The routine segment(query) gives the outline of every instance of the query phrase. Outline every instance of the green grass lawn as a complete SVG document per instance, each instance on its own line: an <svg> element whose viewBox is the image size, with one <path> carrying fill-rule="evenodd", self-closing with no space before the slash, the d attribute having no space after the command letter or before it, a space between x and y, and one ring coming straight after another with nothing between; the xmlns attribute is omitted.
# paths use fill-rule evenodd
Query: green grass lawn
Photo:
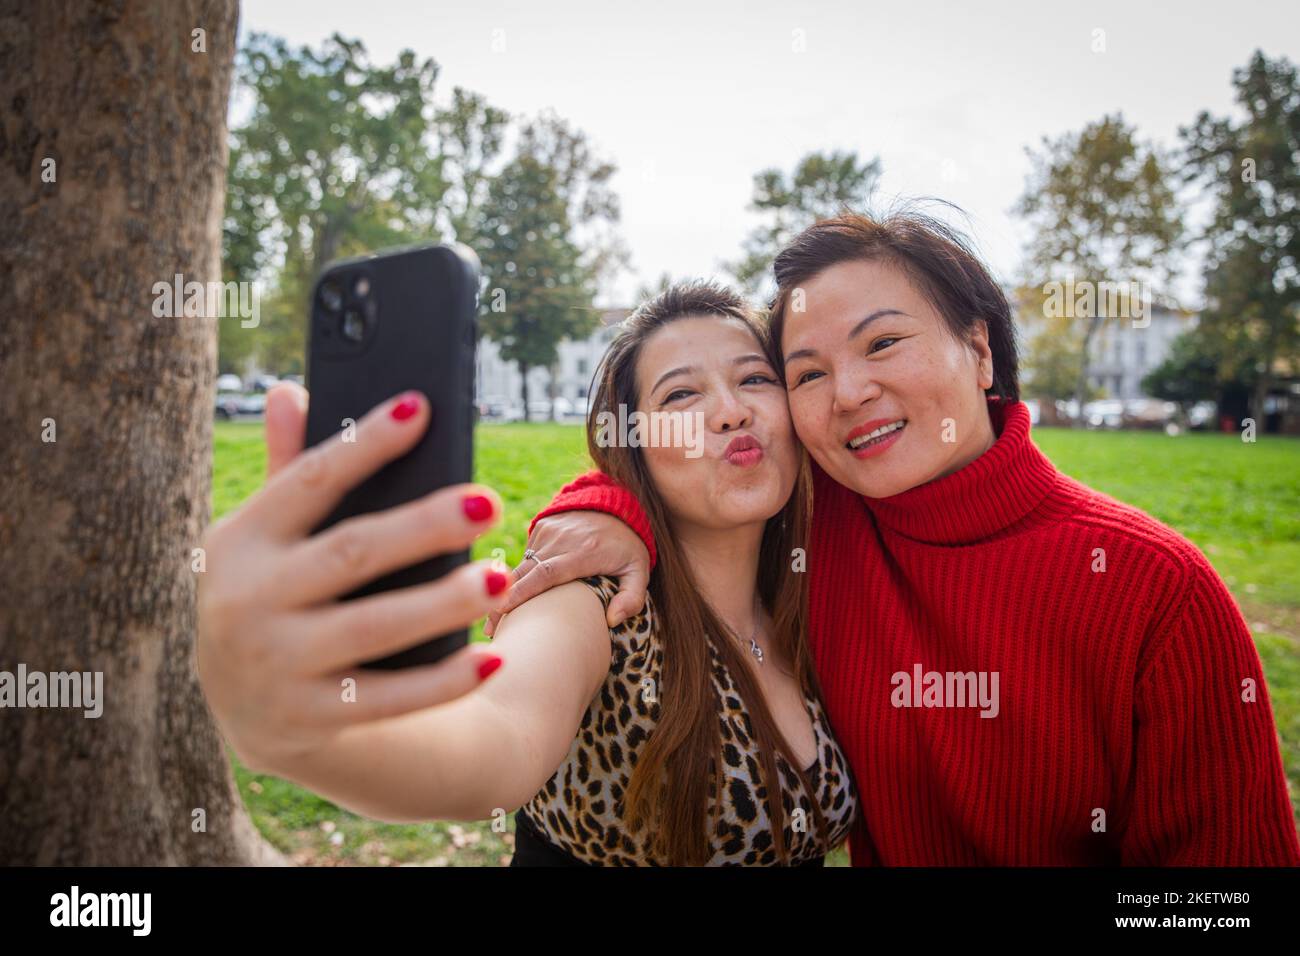
<svg viewBox="0 0 1300 956"><path fill-rule="evenodd" d="M1232 590L1254 631L1278 724L1294 808L1300 822L1300 440L1266 437L1249 444L1232 435L1188 434L1173 438L1154 432L1078 432L1061 429L1035 429L1036 442L1063 471L1097 489L1143 509L1182 532L1202 548ZM252 774L235 761L236 778L254 821L266 838L298 862L320 865L495 865L509 861L513 833L495 833L488 823L392 825L361 818L278 778ZM497 488L507 507L503 522L474 546L474 557L487 557L500 548L511 565L521 559L529 519L549 501L554 490L589 465L582 428L555 424L482 425L476 432L476 479ZM265 466L261 423L218 423L215 428L213 490L214 515L233 509L261 485ZM844 866L847 857L840 849L828 863ZM482 640L481 628L476 625L473 639Z"/></svg>

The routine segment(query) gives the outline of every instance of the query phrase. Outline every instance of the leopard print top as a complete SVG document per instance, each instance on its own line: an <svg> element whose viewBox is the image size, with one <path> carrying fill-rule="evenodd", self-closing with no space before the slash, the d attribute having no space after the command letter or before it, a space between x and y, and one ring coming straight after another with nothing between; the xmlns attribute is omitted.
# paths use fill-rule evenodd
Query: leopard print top
<svg viewBox="0 0 1300 956"><path fill-rule="evenodd" d="M566 758L545 786L518 811L520 822L580 864L616 866L661 865L666 861L652 859L645 832L633 835L621 822L622 799L637 759L659 718L658 688L664 655L656 633L653 603L649 598L642 612L609 631L614 649L606 681L590 704ZM712 679L722 710L720 716L724 781L722 802L709 865L774 865L778 862L766 809L766 789L758 785L760 766L750 718L727 671L711 643ZM847 837L857 811L857 799L847 762L832 734L819 700L804 696L817 744L818 758L806 772L831 833L826 846L835 847ZM784 834L792 865L807 864L823 855L812 834L816 821L808 793L779 751L774 757L782 780L782 798L785 815ZM605 576L584 579L606 607L618 588L615 579Z"/></svg>

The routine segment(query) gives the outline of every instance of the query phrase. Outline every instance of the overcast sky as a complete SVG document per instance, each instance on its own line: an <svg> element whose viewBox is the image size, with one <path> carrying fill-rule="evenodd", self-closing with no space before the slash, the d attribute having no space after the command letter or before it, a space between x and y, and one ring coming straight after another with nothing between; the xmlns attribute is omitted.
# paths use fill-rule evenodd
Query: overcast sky
<svg viewBox="0 0 1300 956"><path fill-rule="evenodd" d="M621 232L632 254L632 269L603 294L604 304L630 304L636 288L660 276L720 275L720 262L734 258L754 219L747 211L754 172L773 166L788 170L808 151L850 150L883 160L880 198L938 196L962 206L971 219L965 226L1001 278L1015 274L1024 235L1009 210L1022 190L1029 165L1024 148L1120 110L1142 135L1169 146L1201 108L1220 114L1233 111L1231 74L1256 48L1300 62L1300 4L1292 2L1178 2L998 3L756 2L659 0L634 4L593 0L558 2L346 0L244 0L240 26L315 45L334 31L363 40L375 63L388 62L405 46L440 63L439 99L457 85L482 93L496 107L528 116L550 107L586 132L600 154L620 167L614 185L622 200ZM1105 52L1092 52L1097 29L1104 31Z"/></svg>

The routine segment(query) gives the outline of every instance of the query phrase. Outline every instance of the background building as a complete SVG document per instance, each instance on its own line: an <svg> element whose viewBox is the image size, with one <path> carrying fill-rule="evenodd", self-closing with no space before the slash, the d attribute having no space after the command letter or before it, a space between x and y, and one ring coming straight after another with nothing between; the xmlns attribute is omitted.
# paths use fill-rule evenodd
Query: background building
<svg viewBox="0 0 1300 956"><path fill-rule="evenodd" d="M564 340L559 344L557 362L550 368L539 367L530 370L528 384L533 420L585 416L588 392L600 361L617 331L617 326L631 313L631 309L615 308L602 311L599 326L583 340ZM521 377L517 364L501 359L499 344L480 336L477 352L476 400L484 417L510 420L523 418Z"/></svg>
<svg viewBox="0 0 1300 956"><path fill-rule="evenodd" d="M1090 344L1087 371L1090 384L1102 390L1107 398L1128 402L1151 397L1142 390L1142 378L1167 358L1174 339L1195 326L1197 319L1195 315L1152 304L1149 325L1135 328L1133 320L1117 319L1107 323L1098 331Z"/></svg>

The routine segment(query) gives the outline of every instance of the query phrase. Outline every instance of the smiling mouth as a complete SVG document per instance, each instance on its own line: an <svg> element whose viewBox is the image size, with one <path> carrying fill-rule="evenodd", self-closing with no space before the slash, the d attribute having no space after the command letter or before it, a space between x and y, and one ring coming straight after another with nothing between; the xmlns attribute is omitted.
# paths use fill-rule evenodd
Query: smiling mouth
<svg viewBox="0 0 1300 956"><path fill-rule="evenodd" d="M907 420L900 420L881 426L871 432L857 437L846 443L845 447L851 451L856 451L879 444L887 439L896 432L904 428L907 423Z"/></svg>

